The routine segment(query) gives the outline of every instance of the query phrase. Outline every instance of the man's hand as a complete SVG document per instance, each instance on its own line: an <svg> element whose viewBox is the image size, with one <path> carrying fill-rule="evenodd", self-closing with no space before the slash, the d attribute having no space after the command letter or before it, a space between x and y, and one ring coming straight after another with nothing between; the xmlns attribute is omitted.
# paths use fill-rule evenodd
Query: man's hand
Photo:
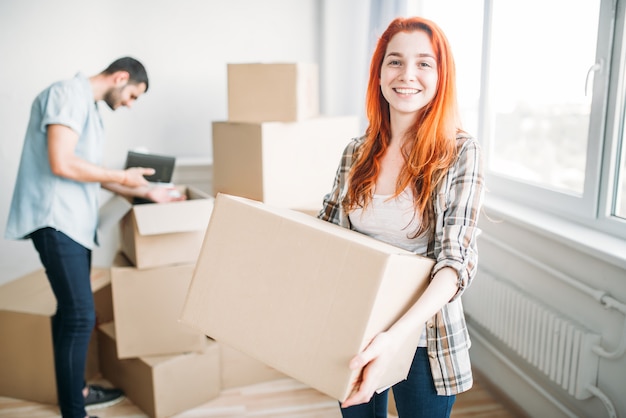
<svg viewBox="0 0 626 418"><path fill-rule="evenodd" d="M186 200L186 195L178 192L175 188L171 187L156 186L150 188L146 193L146 198L157 203L163 203Z"/></svg>
<svg viewBox="0 0 626 418"><path fill-rule="evenodd" d="M146 187L150 184L144 177L154 174L154 169L148 168L135 167L124 170L112 170L94 164L76 155L75 151L79 140L79 135L69 127L57 124L47 125L48 151L48 157L51 171L54 175L75 181L84 182L116 183L121 186L129 188Z"/></svg>
<svg viewBox="0 0 626 418"><path fill-rule="evenodd" d="M124 170L124 177L120 183L124 186L131 187L140 187L149 185L148 181L146 180L144 176L148 176L154 174L155 170L152 168L135 167L131 167Z"/></svg>

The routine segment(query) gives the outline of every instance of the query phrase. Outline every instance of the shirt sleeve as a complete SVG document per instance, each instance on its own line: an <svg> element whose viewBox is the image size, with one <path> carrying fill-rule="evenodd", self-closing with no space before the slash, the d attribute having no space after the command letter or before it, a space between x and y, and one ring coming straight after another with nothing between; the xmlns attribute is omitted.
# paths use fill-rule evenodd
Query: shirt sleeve
<svg viewBox="0 0 626 418"><path fill-rule="evenodd" d="M436 239L440 241L435 243L436 263L432 271L433 276L444 267L451 267L458 273L458 290L452 300L458 299L470 284L476 274L478 257L477 248L477 236L479 235L478 220L484 197L484 179L482 158L478 142L473 139L467 139L461 148L456 163L445 180L444 187L436 198L436 205L440 206L436 211L437 224Z"/></svg>
<svg viewBox="0 0 626 418"><path fill-rule="evenodd" d="M43 105L43 114L40 130L45 131L47 126L53 124L58 124L66 126L70 128L80 136L84 128L84 121L87 120L89 110L82 94L79 94L75 85L68 83L60 83L51 87L47 97Z"/></svg>
<svg viewBox="0 0 626 418"><path fill-rule="evenodd" d="M323 206L318 215L318 218L335 224L340 225L343 211L342 204L343 196L345 196L347 184L347 179L352 165L354 153L359 143L357 139L353 139L347 145L343 152L339 166L337 170L331 191L323 197Z"/></svg>

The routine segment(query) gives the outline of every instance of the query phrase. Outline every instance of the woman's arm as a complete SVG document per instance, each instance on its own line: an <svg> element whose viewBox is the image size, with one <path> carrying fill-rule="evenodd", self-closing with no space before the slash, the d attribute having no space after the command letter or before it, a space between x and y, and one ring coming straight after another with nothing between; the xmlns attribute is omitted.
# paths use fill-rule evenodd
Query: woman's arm
<svg viewBox="0 0 626 418"><path fill-rule="evenodd" d="M416 332L420 324L424 324L438 312L445 304L461 295L476 274L477 259L476 244L478 216L482 205L484 183L480 150L475 140L469 140L461 149L456 163L445 180L445 195L452 197L445 204L445 208L436 227L435 240L437 260L433 270L432 279L425 291L411 308L385 332L378 334L366 349L352 359L349 366L354 370L361 369L360 380L355 383L353 393L342 403L342 407L368 402L380 385L380 379L385 370L389 367L400 347L410 334Z"/></svg>
<svg viewBox="0 0 626 418"><path fill-rule="evenodd" d="M459 148L459 154L456 162L441 188L445 191L439 194L439 198L444 200L436 213L435 228L434 256L437 260L432 272L434 276L441 268L450 267L457 271L458 281L458 289L453 299L459 298L469 286L476 275L478 262L477 238L480 232L478 222L484 197L484 180L483 165L480 146L474 138L465 138Z"/></svg>
<svg viewBox="0 0 626 418"><path fill-rule="evenodd" d="M341 405L345 407L368 402L378 388L381 377L395 358L403 343L411 334L416 332L417 324L423 324L437 313L457 292L457 274L451 267L439 270L418 300L388 331L380 333L373 339L366 349L352 359L349 367L354 370L363 369L359 380L355 385L352 393Z"/></svg>

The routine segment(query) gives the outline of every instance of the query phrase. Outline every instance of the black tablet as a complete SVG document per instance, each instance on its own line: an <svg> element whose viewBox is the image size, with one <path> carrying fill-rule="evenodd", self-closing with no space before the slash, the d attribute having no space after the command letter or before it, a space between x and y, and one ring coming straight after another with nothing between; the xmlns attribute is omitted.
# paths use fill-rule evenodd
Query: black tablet
<svg viewBox="0 0 626 418"><path fill-rule="evenodd" d="M153 154L142 153L133 151L128 151L125 168L136 167L155 168L155 174L145 177L149 182L160 183L170 183L172 179L175 163L175 157Z"/></svg>

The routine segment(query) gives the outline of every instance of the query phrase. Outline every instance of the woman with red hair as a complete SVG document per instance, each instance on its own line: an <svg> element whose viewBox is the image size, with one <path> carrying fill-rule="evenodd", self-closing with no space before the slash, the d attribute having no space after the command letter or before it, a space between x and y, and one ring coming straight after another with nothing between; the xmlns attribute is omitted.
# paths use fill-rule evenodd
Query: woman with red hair
<svg viewBox="0 0 626 418"><path fill-rule="evenodd" d="M317 217L436 260L428 287L413 306L386 331L377 335L365 349L351 360L350 368L362 371L350 396L340 405L343 417L387 417L387 390L381 391L378 379L393 359L400 344L412 333L423 331L407 379L392 387L399 417L449 417L456 394L470 389L473 381L469 355L470 342L460 297L476 275L478 222L484 191L482 161L478 142L461 129L456 99L455 65L448 41L439 27L429 20L414 17L395 19L381 36L372 57L366 102L366 109L369 125L364 136L351 140L344 151L331 192L324 197L324 206Z"/></svg>

